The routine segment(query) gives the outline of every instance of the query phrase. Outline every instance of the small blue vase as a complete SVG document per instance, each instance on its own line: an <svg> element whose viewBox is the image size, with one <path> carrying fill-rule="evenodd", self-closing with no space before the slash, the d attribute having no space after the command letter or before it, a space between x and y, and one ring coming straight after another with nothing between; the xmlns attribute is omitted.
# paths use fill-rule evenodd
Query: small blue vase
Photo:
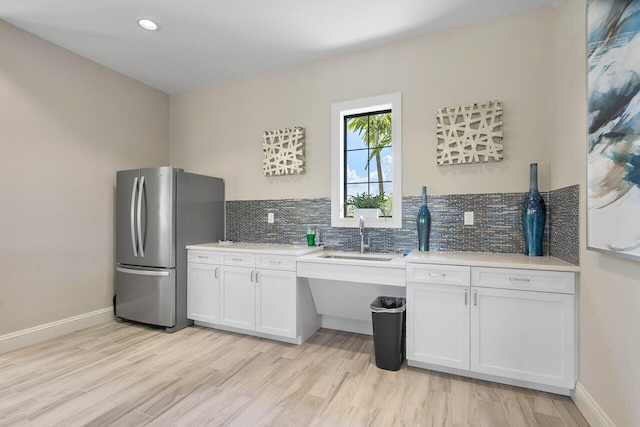
<svg viewBox="0 0 640 427"><path fill-rule="evenodd" d="M543 240L546 218L546 208L544 200L538 190L537 181L537 164L535 163L530 165L530 189L525 198L522 205L522 220L524 233L525 247L525 255L534 256L543 256Z"/></svg>
<svg viewBox="0 0 640 427"><path fill-rule="evenodd" d="M421 206L418 211L416 218L417 227L418 235L418 243L419 241L418 249L421 251L429 251L429 237L431 218L430 213L427 206L427 198L426 193L427 187L423 185L422 190L422 202Z"/></svg>

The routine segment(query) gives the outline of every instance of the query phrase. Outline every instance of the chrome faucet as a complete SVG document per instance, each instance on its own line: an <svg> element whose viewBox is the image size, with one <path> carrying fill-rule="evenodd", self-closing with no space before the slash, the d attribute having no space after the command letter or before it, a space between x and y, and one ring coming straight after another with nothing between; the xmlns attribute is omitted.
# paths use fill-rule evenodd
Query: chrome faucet
<svg viewBox="0 0 640 427"><path fill-rule="evenodd" d="M364 220L363 216L360 216L359 221L360 242L360 254L364 254L366 250L370 248L370 240L368 237L367 242L367 244L364 243Z"/></svg>

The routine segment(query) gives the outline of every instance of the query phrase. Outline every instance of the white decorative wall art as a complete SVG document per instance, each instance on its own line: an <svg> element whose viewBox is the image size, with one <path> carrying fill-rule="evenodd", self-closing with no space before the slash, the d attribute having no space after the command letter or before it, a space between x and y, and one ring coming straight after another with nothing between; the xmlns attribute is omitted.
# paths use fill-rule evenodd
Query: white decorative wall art
<svg viewBox="0 0 640 427"><path fill-rule="evenodd" d="M294 127L269 131L265 131L263 135L263 150L264 154L263 167L263 172L265 176L275 176L282 175L301 174L305 173L305 129L301 127Z"/></svg>
<svg viewBox="0 0 640 427"><path fill-rule="evenodd" d="M437 111L437 165L447 165L499 161L503 159L502 103L498 101L493 101L486 104L475 104L471 106L461 106L450 108L442 108Z"/></svg>

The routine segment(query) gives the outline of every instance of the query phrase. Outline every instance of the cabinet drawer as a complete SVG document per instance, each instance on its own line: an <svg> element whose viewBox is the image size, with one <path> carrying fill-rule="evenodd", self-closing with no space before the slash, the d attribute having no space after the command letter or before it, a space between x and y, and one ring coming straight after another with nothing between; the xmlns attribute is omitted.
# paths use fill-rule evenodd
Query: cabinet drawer
<svg viewBox="0 0 640 427"><path fill-rule="evenodd" d="M464 266L435 265L429 264L415 264L409 263L407 266L407 282L433 283L466 286L470 286L470 267Z"/></svg>
<svg viewBox="0 0 640 427"><path fill-rule="evenodd" d="M188 262L202 263L207 264L220 264L220 253L216 252L208 251L188 250Z"/></svg>
<svg viewBox="0 0 640 427"><path fill-rule="evenodd" d="M571 294L575 294L575 273L537 270L511 269L494 268L472 267L472 286L494 288L548 292Z"/></svg>
<svg viewBox="0 0 640 427"><path fill-rule="evenodd" d="M275 255L258 254L256 257L256 268L261 268L278 270L295 271L296 269L296 257L292 256L280 255Z"/></svg>
<svg viewBox="0 0 640 427"><path fill-rule="evenodd" d="M228 252L224 252L222 255L222 264L227 265L236 266L240 266L254 268L255 266L255 254L249 253Z"/></svg>

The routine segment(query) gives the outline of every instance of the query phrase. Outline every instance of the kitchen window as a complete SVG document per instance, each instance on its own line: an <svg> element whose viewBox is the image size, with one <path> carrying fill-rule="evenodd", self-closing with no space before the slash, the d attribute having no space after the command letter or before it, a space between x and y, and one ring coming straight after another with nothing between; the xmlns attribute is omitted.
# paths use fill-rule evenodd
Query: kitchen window
<svg viewBox="0 0 640 427"><path fill-rule="evenodd" d="M402 223L401 216L402 195L401 190L401 93L396 93L332 104L332 227L357 227L359 220L354 214L354 208L346 203L350 197L364 194L375 197L384 194L380 217L365 219L365 227L384 228L400 228Z"/></svg>

